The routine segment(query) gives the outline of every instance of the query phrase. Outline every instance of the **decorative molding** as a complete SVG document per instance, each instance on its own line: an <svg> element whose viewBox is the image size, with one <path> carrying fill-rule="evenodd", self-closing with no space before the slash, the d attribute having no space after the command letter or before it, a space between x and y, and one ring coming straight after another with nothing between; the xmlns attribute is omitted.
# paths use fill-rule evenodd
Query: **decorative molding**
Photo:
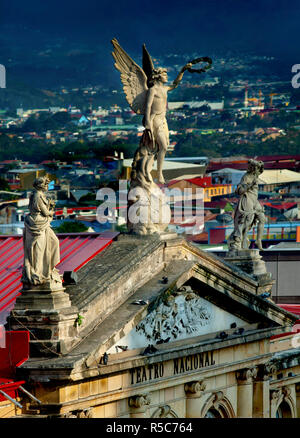
<svg viewBox="0 0 300 438"><path fill-rule="evenodd" d="M275 418L276 417L276 413L278 409L283 401L287 403L290 409L291 414L292 418L296 418L297 416L297 412L296 403L293 397L292 396L292 392L290 386L283 386L283 387L271 390L270 392L271 408L271 418Z"/></svg>
<svg viewBox="0 0 300 438"><path fill-rule="evenodd" d="M218 411L221 415L221 417L235 418L236 416L235 412L229 400L222 391L217 391L219 392L213 392L206 401L201 411L200 418L204 418L209 409L213 408Z"/></svg>
<svg viewBox="0 0 300 438"><path fill-rule="evenodd" d="M177 414L173 411L169 405L162 405L152 414L151 418L178 418Z"/></svg>
<svg viewBox="0 0 300 438"><path fill-rule="evenodd" d="M270 393L270 399L272 403L276 403L276 405L278 401L282 395L282 393L281 389L277 390L271 390Z"/></svg>
<svg viewBox="0 0 300 438"><path fill-rule="evenodd" d="M291 390L289 386L286 386L282 387L282 393L284 398L289 398L291 394Z"/></svg>
<svg viewBox="0 0 300 438"><path fill-rule="evenodd" d="M257 375L254 377L255 381L267 381L273 378L274 378L274 376L277 372L277 368L275 364L271 363L267 363L265 364L261 364L257 366Z"/></svg>
<svg viewBox="0 0 300 438"><path fill-rule="evenodd" d="M201 334L204 327L209 327L213 319L213 315L212 304L195 293L190 286L183 286L169 295L161 295L157 301L157 307L151 312L134 328L137 335L147 339L152 339L153 342L169 342L188 337L197 336Z"/></svg>
<svg viewBox="0 0 300 438"><path fill-rule="evenodd" d="M93 418L93 415L92 408L88 408L86 409L78 410L69 412L64 415L64 418Z"/></svg>
<svg viewBox="0 0 300 438"><path fill-rule="evenodd" d="M151 400L149 394L139 394L141 395L136 395L129 398L129 406L133 408L138 409L142 408L150 404Z"/></svg>
<svg viewBox="0 0 300 438"><path fill-rule="evenodd" d="M206 387L206 383L203 381L193 381L185 384L184 389L187 395L190 396L198 396L202 395L203 391L205 391Z"/></svg>
<svg viewBox="0 0 300 438"><path fill-rule="evenodd" d="M265 373L269 375L273 375L276 374L277 370L277 366L273 363L266 363L264 366Z"/></svg>
<svg viewBox="0 0 300 438"><path fill-rule="evenodd" d="M251 368L240 370L236 372L236 377L239 383L250 383L257 377L258 373L258 367L255 367Z"/></svg>
<svg viewBox="0 0 300 438"><path fill-rule="evenodd" d="M222 391L218 391L218 392L213 393L214 398L212 402L213 405L216 410L219 410L220 403L221 403L224 397L224 393Z"/></svg>
<svg viewBox="0 0 300 438"><path fill-rule="evenodd" d="M271 390L270 393L271 402L278 402L279 399L280 401L280 402L285 399L289 398L291 394L291 390L290 387L286 386L284 386L278 389ZM280 400L281 399L283 400Z"/></svg>

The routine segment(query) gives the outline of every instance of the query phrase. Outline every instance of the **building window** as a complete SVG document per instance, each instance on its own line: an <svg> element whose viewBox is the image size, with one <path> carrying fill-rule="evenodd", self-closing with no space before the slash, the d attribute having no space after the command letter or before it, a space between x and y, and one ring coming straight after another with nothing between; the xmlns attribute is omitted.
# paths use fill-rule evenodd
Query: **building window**
<svg viewBox="0 0 300 438"><path fill-rule="evenodd" d="M178 418L178 416L175 411L173 411L169 405L162 405L164 406L161 406L152 414L151 418Z"/></svg>
<svg viewBox="0 0 300 438"><path fill-rule="evenodd" d="M205 418L222 418L221 414L220 413L220 412L215 409L212 408L208 410L205 416Z"/></svg>
<svg viewBox="0 0 300 438"><path fill-rule="evenodd" d="M200 418L232 418L236 417L234 410L230 402L224 395L222 391L217 392L212 394L207 400L202 409L200 414Z"/></svg>
<svg viewBox="0 0 300 438"><path fill-rule="evenodd" d="M276 413L276 418L292 418L292 414L291 409L288 403L284 401L278 406Z"/></svg>

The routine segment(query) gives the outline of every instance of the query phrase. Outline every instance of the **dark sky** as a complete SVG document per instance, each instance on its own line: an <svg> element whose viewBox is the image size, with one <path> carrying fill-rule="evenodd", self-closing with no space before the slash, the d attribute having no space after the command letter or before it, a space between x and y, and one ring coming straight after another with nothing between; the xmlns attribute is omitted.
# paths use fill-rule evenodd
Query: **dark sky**
<svg viewBox="0 0 300 438"><path fill-rule="evenodd" d="M300 30L300 0L294 0L180 0L151 0L146 1L124 0L0 0L0 31L10 25L18 26L18 33L12 44L17 44L17 39L29 32L39 30L49 38L65 37L66 41L96 43L110 48L110 40L116 36L122 45L131 52L139 50L144 41L152 51L177 52L196 50L207 54L212 50L220 51L230 48L238 50L250 50L262 53L295 56L295 64L300 62L299 38Z"/></svg>

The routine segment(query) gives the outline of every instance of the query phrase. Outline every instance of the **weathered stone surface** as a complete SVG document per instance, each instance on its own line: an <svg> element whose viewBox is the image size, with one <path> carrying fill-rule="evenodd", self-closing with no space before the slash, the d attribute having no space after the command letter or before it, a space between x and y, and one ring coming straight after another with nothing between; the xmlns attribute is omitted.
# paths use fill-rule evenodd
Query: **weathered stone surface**
<svg viewBox="0 0 300 438"><path fill-rule="evenodd" d="M65 289L61 288L56 290L47 289L44 284L42 289L39 288L22 290L20 295L17 297L16 302L14 309L16 311L25 309L36 310L42 310L61 309L66 308L71 306L71 302L69 298L68 294L65 293Z"/></svg>
<svg viewBox="0 0 300 438"><path fill-rule="evenodd" d="M166 68L155 68L148 52L144 45L143 52L143 68L139 67L121 47L116 39L112 39L114 49L112 53L115 63L115 67L119 71L127 101L134 112L144 115L143 123L145 128L138 148L134 155L130 180L129 200L131 204L129 208L128 227L133 234L144 235L163 232L170 220L170 209L164 198L164 194L154 182L151 173L155 159L157 159L158 183L163 184L165 183L162 171L165 156L169 142L169 132L166 118L167 94L178 86L182 79L185 71L194 72L191 68L193 64L204 61L208 63L207 67L197 70L199 74L211 67L212 62L210 58L198 58L185 65L179 73L171 86L167 86L168 78ZM130 210L136 212L140 219L143 215L143 220L135 222L131 216Z"/></svg>
<svg viewBox="0 0 300 438"><path fill-rule="evenodd" d="M77 317L77 309L73 306L56 309L14 309L9 316L8 323L12 330L29 330L30 336L29 349L30 347L30 357L55 356L65 353L71 349L74 344L78 343L77 334L77 329L74 323Z"/></svg>
<svg viewBox="0 0 300 438"><path fill-rule="evenodd" d="M31 358L35 356L60 354L70 349L76 340L76 330L74 326L77 310L73 307L68 294L63 287L61 276L55 267L60 261L59 241L50 226L54 211L54 202L46 196L49 180L45 177L35 179L34 190L30 198L29 208L30 212L25 219L24 240L24 259L22 277L23 288L18 296L13 310L8 320L11 330L28 330L30 334L30 352Z"/></svg>
<svg viewBox="0 0 300 438"><path fill-rule="evenodd" d="M234 213L234 229L228 240L228 245L230 250L248 249L250 244L248 237L248 232L257 224L257 238L256 242L259 249L262 250L262 245L261 241L264 228L265 217L263 207L258 200L258 188L259 176L263 171L263 162L250 159L248 163L248 168L246 173L238 184L236 192L240 197Z"/></svg>
<svg viewBox="0 0 300 438"><path fill-rule="evenodd" d="M256 295L259 285L257 279L224 260L202 251L179 238L163 240L159 237L136 238L124 236L114 243L79 271L79 284L66 287L72 303L78 305L78 310L83 316L83 324L77 328L76 335L63 355L46 361L29 360L21 366L20 372L28 373L36 379L64 379L69 378L76 380L99 375L100 361L104 353L124 336L156 306L160 296L186 284L192 287L195 293L225 310L240 317L253 326L249 329L245 328L244 334L231 336L226 339L217 339L215 333L212 338L207 335L201 341L205 345L229 345L243 343L248 335L250 340L288 330L298 318ZM192 346L198 345L202 337L157 345L158 355L169 355L173 348L177 355L181 347L187 353ZM143 301L141 305L132 304L139 300ZM135 352L140 357L141 352Z"/></svg>
<svg viewBox="0 0 300 438"><path fill-rule="evenodd" d="M30 289L35 286L42 289L46 282L47 284L46 288L56 290L62 287L62 281L58 271L54 267L60 262L59 240L51 228L50 223L54 214L54 202L46 196L50 180L46 177L40 177L35 180L33 184L34 190L30 197L29 206L29 213L25 219L24 237L23 241L24 251L24 259L22 277L23 289Z"/></svg>
<svg viewBox="0 0 300 438"><path fill-rule="evenodd" d="M265 263L262 259L262 257L257 249L252 250L248 249L235 249L229 251L226 256L224 260L237 266L238 268L252 276L258 280L260 285L262 285L265 287L265 291L270 290L274 282L271 273L267 272Z"/></svg>

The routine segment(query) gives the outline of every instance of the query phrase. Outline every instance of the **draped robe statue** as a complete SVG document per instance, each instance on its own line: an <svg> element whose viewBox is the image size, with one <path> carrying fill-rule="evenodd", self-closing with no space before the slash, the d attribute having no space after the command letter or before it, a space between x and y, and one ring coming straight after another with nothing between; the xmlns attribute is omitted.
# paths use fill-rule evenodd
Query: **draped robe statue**
<svg viewBox="0 0 300 438"><path fill-rule="evenodd" d="M228 245L230 250L241 249L248 249L250 244L248 237L248 233L253 227L257 225L257 235L256 244L259 250L263 250L261 240L263 235L265 219L264 210L258 199L258 182L259 176L264 170L263 162L250 159L248 163L248 169L246 173L242 178L237 188L236 192L240 197L239 201L235 210L234 217L234 229L228 240Z"/></svg>
<svg viewBox="0 0 300 438"><path fill-rule="evenodd" d="M40 177L35 180L33 184L34 190L30 197L29 208L30 212L25 219L25 226L23 236L24 258L22 277L23 289L30 289L33 287L38 287L46 283L52 288L58 288L62 286L61 277L55 267L60 261L60 256L59 241L57 237L50 226L51 221L54 213L54 201L47 198L46 194L49 181L47 177Z"/></svg>

